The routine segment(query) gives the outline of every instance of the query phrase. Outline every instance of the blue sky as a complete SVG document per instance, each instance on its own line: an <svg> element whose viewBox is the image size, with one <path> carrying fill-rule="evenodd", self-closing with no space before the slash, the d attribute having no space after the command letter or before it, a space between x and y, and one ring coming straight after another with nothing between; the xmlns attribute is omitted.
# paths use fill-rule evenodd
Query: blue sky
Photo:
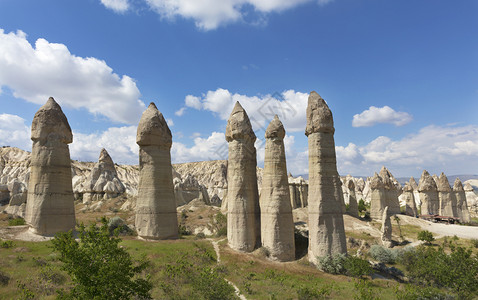
<svg viewBox="0 0 478 300"><path fill-rule="evenodd" d="M341 174L371 175L385 164L395 176L418 176L424 168L432 173L461 174L478 174L478 1L282 0L126 0L44 1L0 0L0 144L31 150L29 131L34 112L51 96L60 102L74 132L74 142L70 146L72 159L96 161L102 147L106 148L116 162L134 164L138 162L135 140L137 122L148 103L154 101L169 123L173 134L172 160L178 162L226 158L224 133L227 118L235 101L239 100L253 120L256 135L263 140L264 129L276 112L285 124L288 168L293 174L307 174L307 140L304 134L307 94L314 89L327 101L334 114L338 168ZM258 140L258 163L263 164L263 148Z"/></svg>

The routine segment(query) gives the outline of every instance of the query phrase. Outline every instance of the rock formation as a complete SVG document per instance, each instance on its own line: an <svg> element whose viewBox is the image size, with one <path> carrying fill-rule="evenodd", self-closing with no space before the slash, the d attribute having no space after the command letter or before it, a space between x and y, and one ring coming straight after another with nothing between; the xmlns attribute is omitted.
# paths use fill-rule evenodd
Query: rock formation
<svg viewBox="0 0 478 300"><path fill-rule="evenodd" d="M404 185L403 190L401 197L405 203L405 214L414 217L418 215L414 194L413 192L412 181L412 177L409 182Z"/></svg>
<svg viewBox="0 0 478 300"><path fill-rule="evenodd" d="M478 197L475 192L472 185L468 182L467 182L464 187L466 198L467 205L470 210L475 213L478 213Z"/></svg>
<svg viewBox="0 0 478 300"><path fill-rule="evenodd" d="M296 208L307 207L308 203L307 199L308 195L308 182L301 177L294 178L290 175L288 178L289 186L291 201L292 208L294 209Z"/></svg>
<svg viewBox="0 0 478 300"><path fill-rule="evenodd" d="M418 207L422 206L421 205L419 193L418 189L418 185L416 181L413 176L412 176L409 181L409 185L411 186L413 190L413 194L415 199L415 203L417 208L417 213L418 211Z"/></svg>
<svg viewBox="0 0 478 300"><path fill-rule="evenodd" d="M382 220L384 210L386 206L385 199L385 194L384 185L382 179L376 172L369 183L371 196L370 205L370 217L375 220Z"/></svg>
<svg viewBox="0 0 478 300"><path fill-rule="evenodd" d="M425 169L422 174L420 179L418 188L421 205L421 215L433 215L439 213L439 201L437 188L436 183L432 176L431 176Z"/></svg>
<svg viewBox="0 0 478 300"><path fill-rule="evenodd" d="M390 215L400 214L400 206L398 198L398 189L396 184L398 184L393 176L385 166L383 166L379 174L382 180L384 189L384 195L385 199L384 200L385 206L388 206L388 211Z"/></svg>
<svg viewBox="0 0 478 300"><path fill-rule="evenodd" d="M162 114L159 112L154 103L151 103L143 114L138 125L136 141L139 146L140 177L136 210L135 226L139 237L149 239L172 239L178 237L178 226L173 182L170 150L172 145L172 137L171 132Z"/></svg>
<svg viewBox="0 0 478 300"><path fill-rule="evenodd" d="M457 217L457 200L453 193L446 175L442 172L438 179L437 183L437 187L439 200L439 215L453 217Z"/></svg>
<svg viewBox="0 0 478 300"><path fill-rule="evenodd" d="M198 183L197 179L192 175L188 173L184 178L178 173L174 172L173 178L175 197L177 206L181 206L187 204L193 200L198 199L208 205L212 204L209 197L206 187ZM215 203L215 205L220 205L220 200L219 203Z"/></svg>
<svg viewBox="0 0 478 300"><path fill-rule="evenodd" d="M309 150L309 193L308 197L309 227L309 260L314 263L317 263L317 257L321 257L338 253L347 253L342 207L343 195L339 176L337 171L335 150L333 118L332 113L324 100L317 92L311 92L308 99L308 104L306 113L307 119L307 123L305 133L308 138Z"/></svg>
<svg viewBox="0 0 478 300"><path fill-rule="evenodd" d="M92 169L83 186L83 203L89 203L92 201L97 201L103 199L107 199L114 198L125 192L125 188L122 182L119 180L115 166L112 159L104 147L100 153L99 159Z"/></svg>
<svg viewBox="0 0 478 300"><path fill-rule="evenodd" d="M465 190L463 187L462 183L459 178L456 178L456 179L454 183L453 190L454 196L456 200L456 209L457 215L455 216L459 218L461 223L469 223L471 220L468 208Z"/></svg>
<svg viewBox="0 0 478 300"><path fill-rule="evenodd" d="M289 261L294 260L295 256L294 227L290 197L286 163L285 149L283 140L285 136L285 131L283 125L276 115L267 128L265 135L266 141L261 193L260 197L261 225L261 236L262 246L268 249L271 258L281 261Z"/></svg>
<svg viewBox="0 0 478 300"><path fill-rule="evenodd" d="M34 233L45 235L51 235L61 232L75 229L75 215L70 156L68 144L72 142L73 138L71 130L66 117L54 99L50 97L48 101L37 111L32 121L31 136L32 141L31 168L25 218Z"/></svg>
<svg viewBox="0 0 478 300"><path fill-rule="evenodd" d="M227 234L229 246L234 250L250 252L260 245L261 240L260 235L260 214L258 188L256 169L256 150L254 145L256 138L250 122L249 117L238 101L236 103L227 123L225 138L228 143L229 151L227 175L228 186L227 197Z"/></svg>
<svg viewBox="0 0 478 300"><path fill-rule="evenodd" d="M349 179L348 181L347 179L346 185L348 189L348 200L349 208L348 212L351 216L355 217L359 217L358 210L358 205L355 192L355 185L353 179Z"/></svg>
<svg viewBox="0 0 478 300"><path fill-rule="evenodd" d="M383 246L388 248L392 248L393 244L392 239L392 227L390 215L388 209L388 207L385 207L383 213L382 217L381 232L381 239Z"/></svg>

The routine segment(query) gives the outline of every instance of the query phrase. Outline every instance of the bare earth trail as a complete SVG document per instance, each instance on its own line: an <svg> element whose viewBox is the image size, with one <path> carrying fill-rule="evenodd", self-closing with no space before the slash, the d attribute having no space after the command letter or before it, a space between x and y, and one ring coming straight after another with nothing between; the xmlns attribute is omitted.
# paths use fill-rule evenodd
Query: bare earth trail
<svg viewBox="0 0 478 300"><path fill-rule="evenodd" d="M219 243L227 239L225 237L224 239L218 240L208 239L212 244L216 253L217 261L218 265L221 261L220 256L220 252ZM227 283L231 285L235 290L236 295L242 300L247 300L247 298L243 295L241 293L239 289L235 284L230 281L226 279L225 279Z"/></svg>
<svg viewBox="0 0 478 300"><path fill-rule="evenodd" d="M424 220L403 215L397 215L400 219L402 224L408 224L412 225L419 226L423 229L431 232L438 235L438 237L448 236L452 236L456 235L460 238L471 239L478 239L478 226L469 226L449 224L439 223L435 223Z"/></svg>

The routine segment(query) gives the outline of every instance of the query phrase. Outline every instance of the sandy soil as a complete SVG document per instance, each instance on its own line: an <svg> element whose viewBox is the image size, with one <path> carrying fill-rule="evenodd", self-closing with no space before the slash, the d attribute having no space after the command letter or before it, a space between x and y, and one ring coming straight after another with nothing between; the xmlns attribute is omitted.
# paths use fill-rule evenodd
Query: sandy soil
<svg viewBox="0 0 478 300"><path fill-rule="evenodd" d="M403 224L407 224L419 226L423 229L431 232L435 234L439 237L448 236L453 236L455 235L461 238L470 239L478 239L478 227L474 226L467 226L450 224L436 223L408 216L402 215L398 215Z"/></svg>

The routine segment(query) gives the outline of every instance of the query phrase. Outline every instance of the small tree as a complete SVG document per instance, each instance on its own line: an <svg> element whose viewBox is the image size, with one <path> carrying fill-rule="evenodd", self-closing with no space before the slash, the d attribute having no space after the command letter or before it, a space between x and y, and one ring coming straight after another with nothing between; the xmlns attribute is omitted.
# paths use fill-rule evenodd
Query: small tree
<svg viewBox="0 0 478 300"><path fill-rule="evenodd" d="M424 241L427 245L431 244L431 242L435 240L432 233L426 230L425 230L418 232L418 240Z"/></svg>
<svg viewBox="0 0 478 300"><path fill-rule="evenodd" d="M93 224L87 229L83 224L79 226L79 242L74 239L72 232L58 234L52 241L54 250L60 252L60 261L64 264L62 268L70 275L75 285L67 296L80 299L129 299L133 297L151 299L150 291L152 286L148 280L136 277L147 267L148 262L144 260L137 262L133 261L129 253L118 245L121 241L117 229L111 237L108 227L108 221L103 217L101 226L97 227Z"/></svg>

